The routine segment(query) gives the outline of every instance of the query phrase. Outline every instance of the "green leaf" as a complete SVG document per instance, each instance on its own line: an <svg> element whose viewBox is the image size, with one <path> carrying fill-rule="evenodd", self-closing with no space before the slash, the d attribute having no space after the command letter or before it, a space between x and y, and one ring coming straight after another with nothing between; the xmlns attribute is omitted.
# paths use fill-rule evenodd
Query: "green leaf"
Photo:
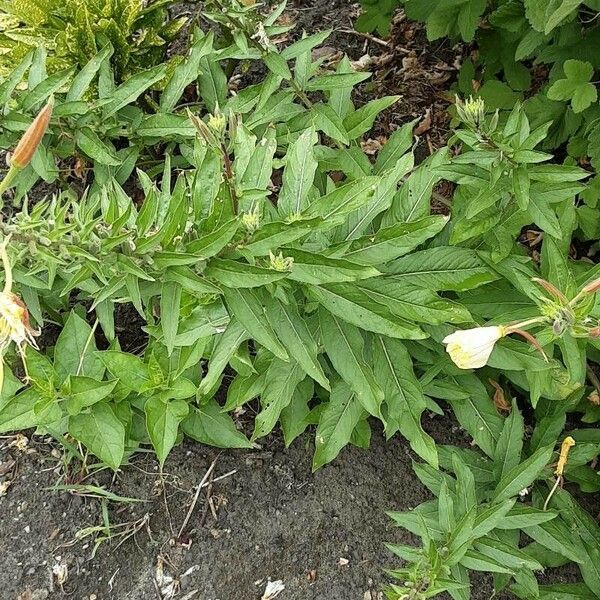
<svg viewBox="0 0 600 600"><path fill-rule="evenodd" d="M71 312L57 340L54 352L54 367L58 377L57 385L62 384L69 375L79 375L101 380L104 373L104 368L96 352L96 345L92 329L89 324L75 313Z"/></svg>
<svg viewBox="0 0 600 600"><path fill-rule="evenodd" d="M103 107L103 117L108 118L124 107L133 102L143 93L154 84L163 78L166 74L167 69L166 65L159 65L144 71L140 72L132 76L124 83L115 89L111 96L111 101Z"/></svg>
<svg viewBox="0 0 600 600"><path fill-rule="evenodd" d="M383 391L377 382L372 370L365 361L363 353L364 341L359 330L351 325L344 322L324 309L320 307L319 314L323 343L329 358L337 372L356 394L358 399L368 413L377 417L384 421L381 411L381 405L384 399Z"/></svg>
<svg viewBox="0 0 600 600"><path fill-rule="evenodd" d="M357 291L364 294L374 301L389 308L395 316L408 320L432 324L445 323L463 323L472 321L472 317L463 306L450 300L440 298L437 294L421 288L406 286L400 287L393 277L378 277L356 282L354 285ZM335 286L329 286L330 289Z"/></svg>
<svg viewBox="0 0 600 600"><path fill-rule="evenodd" d="M248 335L244 327L234 318L229 323L224 332L215 338L215 342L208 365L208 371L202 380L198 389L198 394L203 395L208 394L218 382L221 375L229 362L243 341L247 339Z"/></svg>
<svg viewBox="0 0 600 600"><path fill-rule="evenodd" d="M213 257L229 244L235 235L239 227L239 221L236 219L232 219L205 235L189 243L186 250L191 253L197 254L199 258L205 259Z"/></svg>
<svg viewBox="0 0 600 600"><path fill-rule="evenodd" d="M524 461L506 472L494 490L493 496L496 501L500 501L517 495L524 489L530 486L538 477L550 461L553 451L553 446L547 446L539 449L532 455Z"/></svg>
<svg viewBox="0 0 600 600"><path fill-rule="evenodd" d="M380 273L377 269L344 259L327 257L321 254L317 254L295 249L285 248L283 252L285 256L293 259L293 265L289 275L290 279L304 283L318 285L330 283L354 281L378 276Z"/></svg>
<svg viewBox="0 0 600 600"><path fill-rule="evenodd" d="M243 434L236 429L235 424L230 416L221 412L221 408L216 401L212 399L198 408L192 408L189 414L182 422L182 429L187 436L199 442L220 448L251 448L252 445Z"/></svg>
<svg viewBox="0 0 600 600"><path fill-rule="evenodd" d="M198 88L201 96L210 112L214 113L217 106L221 107L225 105L228 92L227 87L227 78L218 61L214 60L214 58L205 56L200 61L201 72L198 78Z"/></svg>
<svg viewBox="0 0 600 600"><path fill-rule="evenodd" d="M432 290L459 292L475 288L495 280L499 277L480 259L475 251L466 248L439 246L416 252L396 260L387 267L387 272L394 275L400 285L410 284Z"/></svg>
<svg viewBox="0 0 600 600"><path fill-rule="evenodd" d="M227 288L224 292L227 307L246 329L252 338L265 347L282 360L288 360L288 355L285 349L277 337L271 326L267 322L264 309L260 299L252 290Z"/></svg>
<svg viewBox="0 0 600 600"><path fill-rule="evenodd" d="M158 458L161 468L164 463L168 455L176 442L180 423L187 416L189 408L188 403L184 400L164 400L157 396L152 396L144 403L144 410L146 417L146 424L149 436Z"/></svg>
<svg viewBox="0 0 600 600"><path fill-rule="evenodd" d="M25 74L29 68L33 60L34 52L30 50L13 69L7 79L0 84L0 105L5 105L11 97L14 91L21 82Z"/></svg>
<svg viewBox="0 0 600 600"><path fill-rule="evenodd" d="M511 470L516 467L520 463L524 434L524 425L522 416L517 405L513 400L512 409L509 415L505 420L503 429L495 449L494 458L494 471L495 479L498 481Z"/></svg>
<svg viewBox="0 0 600 600"><path fill-rule="evenodd" d="M72 416L69 420L69 434L82 443L91 452L114 470L118 469L123 460L125 439L125 428L110 406L105 403L97 403L92 406L90 412Z"/></svg>
<svg viewBox="0 0 600 600"><path fill-rule="evenodd" d="M578 537L574 538L571 529L566 525L562 519L557 518L550 521L536 525L523 527L523 532L541 545L558 554L565 557L574 562L582 564L588 560L587 554Z"/></svg>
<svg viewBox="0 0 600 600"><path fill-rule="evenodd" d="M333 385L329 401L321 414L316 432L315 441L316 448L313 460L313 471L330 462L336 458L343 447L347 445L350 441L352 433L364 413L363 407L352 390L346 383L339 381Z"/></svg>
<svg viewBox="0 0 600 600"><path fill-rule="evenodd" d="M313 128L309 128L300 135L296 141L291 144L286 154L285 165L282 182L277 204L278 211L282 218L286 218L299 214L306 209L309 202L308 198L310 190L313 184L318 163L314 155L314 147L318 141L318 136Z"/></svg>
<svg viewBox="0 0 600 600"><path fill-rule="evenodd" d="M594 84L590 82L593 76L594 69L591 63L584 61L571 59L564 62L563 67L565 78L555 81L548 90L547 94L549 99L554 100L570 100L574 113L582 112L598 99L597 89Z"/></svg>
<svg viewBox="0 0 600 600"><path fill-rule="evenodd" d="M517 505L509 511L505 517L495 526L499 529L505 530L516 529L521 529L528 526L532 526L547 522L555 518L557 513L550 511L545 511L528 506L521 506Z"/></svg>
<svg viewBox="0 0 600 600"><path fill-rule="evenodd" d="M333 227L342 223L345 215L352 212L367 203L373 195L379 182L379 178L375 177L366 177L357 181L351 182L341 186L312 202L306 210L302 213L302 217L306 219L317 217L321 217L325 226L329 227Z"/></svg>
<svg viewBox="0 0 600 600"><path fill-rule="evenodd" d="M309 403L313 396L314 392L314 385L308 377L301 381L294 392L290 404L282 410L280 417L280 421L286 447L289 447L294 440L305 431L309 424L307 418L310 413Z"/></svg>
<svg viewBox="0 0 600 600"><path fill-rule="evenodd" d="M353 140L361 136L372 128L376 117L382 112L394 104L399 100L400 96L386 96L372 100L357 110L349 114L344 120L344 126L350 139Z"/></svg>
<svg viewBox="0 0 600 600"><path fill-rule="evenodd" d="M342 119L329 104L317 104L312 107L311 112L314 122L315 128L334 140L343 144L349 144L350 140L345 129Z"/></svg>
<svg viewBox="0 0 600 600"><path fill-rule="evenodd" d="M312 220L298 220L290 222L274 221L262 225L259 230L255 232L244 247L255 256L263 256L297 240L308 235L320 223L320 219L314 219Z"/></svg>
<svg viewBox="0 0 600 600"><path fill-rule="evenodd" d="M114 149L106 143L89 127L85 127L77 130L75 138L78 147L91 159L101 164L109 166L119 166L121 162Z"/></svg>
<svg viewBox="0 0 600 600"><path fill-rule="evenodd" d="M117 379L125 386L132 391L139 393L151 389L152 385L149 372L148 365L144 364L141 359L132 354L114 350L110 350L96 353L113 377ZM123 378L123 373L127 373L127 377Z"/></svg>
<svg viewBox="0 0 600 600"><path fill-rule="evenodd" d="M535 570L543 570L543 566L537 561L531 558L526 554L520 550L500 540L489 537L485 537L475 541L474 548L482 554L511 569L518 570L524 568Z"/></svg>
<svg viewBox="0 0 600 600"><path fill-rule="evenodd" d="M65 98L65 102L79 101L83 98L99 70L102 63L113 55L113 48L110 44L106 44L98 53L89 60L77 74L74 78L68 91Z"/></svg>
<svg viewBox="0 0 600 600"><path fill-rule="evenodd" d="M261 395L261 411L255 416L255 427L252 437L253 441L270 433L279 419L282 411L291 403L294 393L299 383L306 377L298 362L291 360L287 362L278 359L273 359L266 373L265 386Z"/></svg>
<svg viewBox="0 0 600 600"><path fill-rule="evenodd" d="M66 392L65 405L70 415L75 415L80 413L84 407L88 407L107 398L112 392L117 384L117 380L109 381L100 381L90 377L70 375L65 383L64 387Z"/></svg>
<svg viewBox="0 0 600 600"><path fill-rule="evenodd" d="M0 404L0 432L2 434L36 427L45 416L34 411L34 406L40 399L40 393L32 387L15 396L4 399ZM61 417L61 412L55 404L51 405L54 417L52 420L56 420Z"/></svg>
<svg viewBox="0 0 600 600"><path fill-rule="evenodd" d="M318 302L331 313L362 329L376 333L402 339L423 339L428 335L412 323L397 316L387 307L377 302L367 294L362 291L353 283L341 283L318 287L314 286L307 290L308 296Z"/></svg>
<svg viewBox="0 0 600 600"><path fill-rule="evenodd" d="M285 278L290 274L286 271L279 271L272 269L256 266L233 260L213 258L210 262L208 268L203 272L205 276L215 279L218 282L230 288L247 288L260 287L278 280Z"/></svg>
<svg viewBox="0 0 600 600"><path fill-rule="evenodd" d="M388 428L385 433L388 439L399 429L403 436L408 439L413 451L435 468L438 468L438 456L434 440L423 430L421 423L422 412L427 409L427 402L424 396L420 385L414 373L411 358L405 347L400 341L379 335L374 337L373 361L375 379L381 383L384 392L387 411Z"/></svg>
<svg viewBox="0 0 600 600"><path fill-rule="evenodd" d="M292 303L286 305L277 300L266 304L266 312L269 322L288 352L306 373L326 389L330 389L329 382L324 373L318 358L318 347L305 321L300 315L296 306Z"/></svg>
<svg viewBox="0 0 600 600"><path fill-rule="evenodd" d="M390 227L379 229L375 235L368 235L354 240L344 258L361 263L375 265L379 265L401 257L437 234L442 230L449 220L443 216L435 215L407 223L399 223Z"/></svg>
<svg viewBox="0 0 600 600"><path fill-rule="evenodd" d="M324 75L318 76L309 81L306 87L306 91L329 91L340 90L349 87L353 87L365 80L371 77L371 73L336 73L334 74Z"/></svg>
<svg viewBox="0 0 600 600"><path fill-rule="evenodd" d="M169 281L165 281L161 287L160 304L161 328L163 335L163 339L169 356L172 354L178 329L180 314L181 290L181 285L175 282Z"/></svg>
<svg viewBox="0 0 600 600"><path fill-rule="evenodd" d="M171 112L175 107L181 98L186 87L197 77L200 70L200 63L201 59L213 51L214 36L213 31L204 36L197 30L194 34L196 38L192 45L188 56L182 62L177 65L172 74L167 85L163 91L160 98L160 110L165 113Z"/></svg>
<svg viewBox="0 0 600 600"><path fill-rule="evenodd" d="M475 571L480 571L492 573L503 573L512 574L513 570L508 568L498 561L475 550L469 549L461 559L460 564L468 569Z"/></svg>

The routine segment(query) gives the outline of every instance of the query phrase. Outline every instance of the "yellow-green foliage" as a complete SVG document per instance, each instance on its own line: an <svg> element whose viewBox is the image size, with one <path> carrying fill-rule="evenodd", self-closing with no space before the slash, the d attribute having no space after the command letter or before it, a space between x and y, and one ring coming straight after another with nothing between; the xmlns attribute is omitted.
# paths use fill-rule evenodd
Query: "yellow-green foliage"
<svg viewBox="0 0 600 600"><path fill-rule="evenodd" d="M135 69L151 66L164 60L166 45L177 33L186 19L169 19L167 8L174 0L6 0L0 3L0 78L5 77L25 54L33 48L43 45L48 50L50 70L84 65L105 43L110 42L114 48L112 60L116 78L122 79Z"/></svg>

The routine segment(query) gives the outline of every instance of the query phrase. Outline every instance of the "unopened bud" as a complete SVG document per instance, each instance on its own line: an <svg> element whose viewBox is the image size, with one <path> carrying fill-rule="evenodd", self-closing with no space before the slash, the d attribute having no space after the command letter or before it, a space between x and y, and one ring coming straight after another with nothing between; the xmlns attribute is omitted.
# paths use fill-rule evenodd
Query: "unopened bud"
<svg viewBox="0 0 600 600"><path fill-rule="evenodd" d="M456 107L459 118L465 123L478 130L485 122L485 104L483 98L476 98L470 97L464 102L457 98Z"/></svg>
<svg viewBox="0 0 600 600"><path fill-rule="evenodd" d="M257 205L254 209L248 212L244 213L242 217L242 221L247 231L251 234L255 232L259 228L260 224L260 215L259 210Z"/></svg>
<svg viewBox="0 0 600 600"><path fill-rule="evenodd" d="M293 258L289 257L284 257L280 251L278 255L274 255L271 251L270 254L270 260L271 268L277 271L283 272L288 271L292 269L294 263Z"/></svg>
<svg viewBox="0 0 600 600"><path fill-rule="evenodd" d="M54 101L52 97L45 106L39 113L21 138L10 159L10 165L19 168L24 168L30 163L42 139L48 128L53 109Z"/></svg>
<svg viewBox="0 0 600 600"><path fill-rule="evenodd" d="M208 120L208 126L213 132L219 136L225 131L226 119L224 115L220 113L218 113L210 116Z"/></svg>

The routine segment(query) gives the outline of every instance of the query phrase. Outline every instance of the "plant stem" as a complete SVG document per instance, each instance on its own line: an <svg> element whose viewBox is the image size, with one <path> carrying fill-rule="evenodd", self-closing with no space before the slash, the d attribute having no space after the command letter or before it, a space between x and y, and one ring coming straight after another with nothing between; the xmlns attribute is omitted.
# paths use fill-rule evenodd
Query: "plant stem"
<svg viewBox="0 0 600 600"><path fill-rule="evenodd" d="M15 165L11 165L9 170L7 174L4 178L0 183L0 201L2 196L6 190L10 188L14 180L21 170L21 168Z"/></svg>

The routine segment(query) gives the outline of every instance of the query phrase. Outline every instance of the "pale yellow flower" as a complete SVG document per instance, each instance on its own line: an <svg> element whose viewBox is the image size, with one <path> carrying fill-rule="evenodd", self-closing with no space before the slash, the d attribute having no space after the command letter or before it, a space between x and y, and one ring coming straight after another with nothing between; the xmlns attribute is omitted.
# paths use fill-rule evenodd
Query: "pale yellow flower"
<svg viewBox="0 0 600 600"><path fill-rule="evenodd" d="M486 365L493 350L495 343L507 334L506 328L502 326L487 326L464 330L457 331L445 337L442 343L446 344L446 350L455 364L462 369L472 369L482 367Z"/></svg>

